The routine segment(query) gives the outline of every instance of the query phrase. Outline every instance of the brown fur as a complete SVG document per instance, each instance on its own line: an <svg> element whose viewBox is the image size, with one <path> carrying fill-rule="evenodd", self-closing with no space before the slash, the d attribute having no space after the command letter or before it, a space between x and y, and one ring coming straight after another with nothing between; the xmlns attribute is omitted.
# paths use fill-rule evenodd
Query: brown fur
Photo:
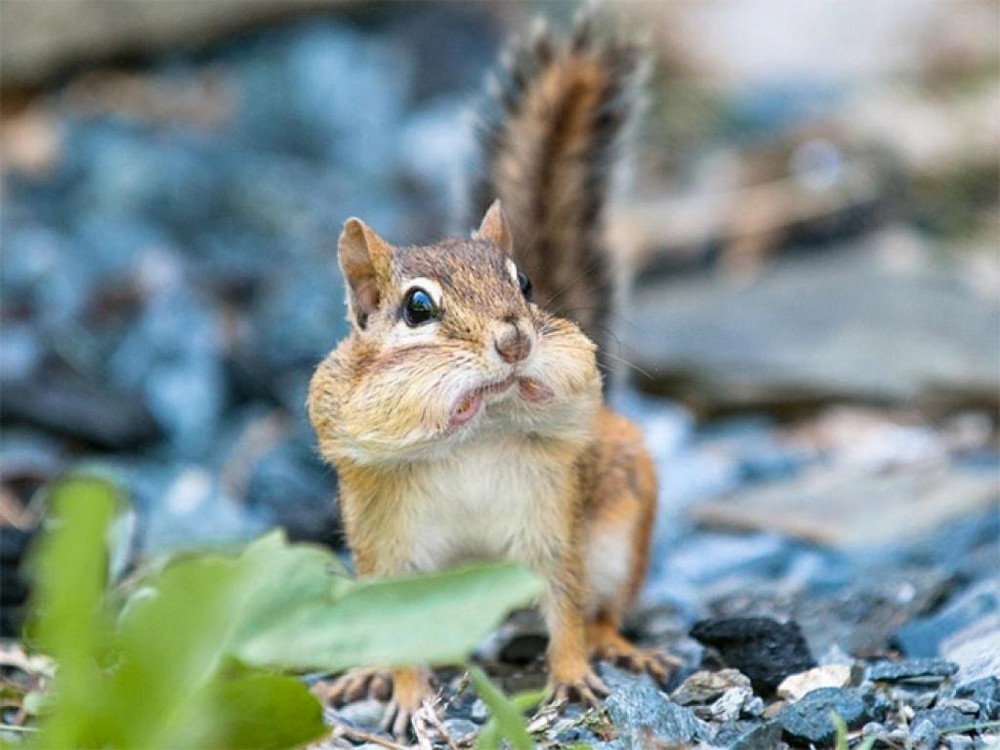
<svg viewBox="0 0 1000 750"><path fill-rule="evenodd" d="M494 76L492 97L482 105L479 121L480 164L469 194L467 222L476 221L496 198L502 202L512 230L515 260L534 281L538 304L550 313L573 320L598 347L601 365L609 343L609 324L619 286L616 269L606 249L603 230L604 211L622 132L636 105L641 58L635 46L615 36L606 17L586 16L565 41L557 40L543 30L528 39L514 42L505 57L506 65Z"/></svg>
<svg viewBox="0 0 1000 750"><path fill-rule="evenodd" d="M341 512L359 576L376 576L434 570L478 558L515 559L533 568L548 582L542 603L550 634L548 658L552 696L594 703L607 691L588 663L596 655L665 678L669 665L657 655L639 651L617 633L622 615L645 576L656 498L656 478L638 428L603 405L595 345L574 322L554 315L524 295L515 262L543 270L546 263L520 227L510 225L496 202L471 240L449 240L427 247L392 247L358 219L349 219L340 238L339 259L347 284L351 333L318 367L311 382L308 407L323 455L339 470ZM496 154L517 218L531 212L525 201L544 198L549 203L533 212L542 219L546 244L567 260L577 251L596 252L598 224L578 205L594 174L572 154L594 155L595 107L603 106L620 75L612 47L591 48L579 37L559 55L552 51L515 114L525 121L511 124L522 156ZM343 677L330 695L339 701L366 692L383 699L392 687L393 706L386 722L399 734L431 689L426 671L406 668L387 673L369 670ZM552 191L519 195L514 188L525 159L549 159L538 167ZM433 301L433 315L415 324L405 309L416 288ZM578 256L574 269L594 298L605 294L602 278ZM531 129L554 133L559 148L537 151ZM542 272L542 290L552 293L555 277ZM557 115L550 106L563 101Z"/></svg>

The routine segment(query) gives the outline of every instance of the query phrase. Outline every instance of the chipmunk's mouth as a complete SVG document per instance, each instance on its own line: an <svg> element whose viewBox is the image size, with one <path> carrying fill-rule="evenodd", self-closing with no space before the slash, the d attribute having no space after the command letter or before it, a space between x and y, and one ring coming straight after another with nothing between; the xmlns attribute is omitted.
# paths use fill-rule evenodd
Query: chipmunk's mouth
<svg viewBox="0 0 1000 750"><path fill-rule="evenodd" d="M532 378L511 376L503 380L473 389L462 395L454 404L449 414L449 427L453 428L462 426L470 422L479 414L486 398L506 395L516 385L520 397L525 401L532 403L541 403L552 398L554 394L549 387Z"/></svg>

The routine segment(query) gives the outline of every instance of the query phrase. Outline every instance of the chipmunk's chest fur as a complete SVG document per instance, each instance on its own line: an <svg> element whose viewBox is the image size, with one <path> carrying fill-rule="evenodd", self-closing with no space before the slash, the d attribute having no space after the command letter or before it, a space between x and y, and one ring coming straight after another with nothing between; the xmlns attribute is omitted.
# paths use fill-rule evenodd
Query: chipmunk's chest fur
<svg viewBox="0 0 1000 750"><path fill-rule="evenodd" d="M448 457L413 468L399 489L396 532L401 550L405 550L409 568L423 571L440 569L475 560L494 559L514 559L530 564L536 563L549 547L542 530L560 527L558 523L572 497L568 492L572 486L572 457L554 457L553 452L574 451L570 446L548 444L523 437L469 443L459 447Z"/></svg>

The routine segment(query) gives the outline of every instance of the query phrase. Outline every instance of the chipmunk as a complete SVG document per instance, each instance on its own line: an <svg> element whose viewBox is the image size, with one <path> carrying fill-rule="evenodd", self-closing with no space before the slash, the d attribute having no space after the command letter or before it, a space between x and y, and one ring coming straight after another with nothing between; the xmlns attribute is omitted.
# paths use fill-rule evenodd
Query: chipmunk
<svg viewBox="0 0 1000 750"><path fill-rule="evenodd" d="M657 493L654 468L638 427L604 406L597 351L614 300L614 265L602 242L602 214L622 130L633 109L639 56L635 47L599 30L590 18L561 43L543 31L514 48L494 94L494 112L482 133L482 177L473 185L471 205L486 212L471 239L451 239L429 246L394 247L358 218L348 219L339 238L338 259L346 283L350 333L318 367L312 379L307 407L323 455L338 470L341 512L358 574L364 577L438 570L474 559L513 559L533 568L548 582L542 603L550 638L548 653L550 696L595 705L608 691L591 667L590 658L607 659L666 681L673 663L664 653L639 649L618 633L622 614L645 578ZM433 691L429 670L406 668L391 671L364 670L339 677L328 696L336 703L369 696L392 700L384 722L397 736L406 734L412 714Z"/></svg>

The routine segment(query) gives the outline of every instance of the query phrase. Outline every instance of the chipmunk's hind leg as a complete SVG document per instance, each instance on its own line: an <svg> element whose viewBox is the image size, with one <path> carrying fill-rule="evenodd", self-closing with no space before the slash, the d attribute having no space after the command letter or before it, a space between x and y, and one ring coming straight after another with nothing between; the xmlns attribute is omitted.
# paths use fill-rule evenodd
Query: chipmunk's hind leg
<svg viewBox="0 0 1000 750"><path fill-rule="evenodd" d="M653 648L649 649L640 648L621 635L619 631L620 624L614 616L607 613L600 613L587 627L588 642L592 658L610 663L636 673L647 673L661 685L666 685L672 675L681 662L675 657L661 650Z"/></svg>
<svg viewBox="0 0 1000 750"><path fill-rule="evenodd" d="M679 661L660 650L639 648L620 634L622 618L641 586L646 574L656 507L656 480L651 458L645 449L639 428L622 417L605 408L600 416L599 439L593 461L594 492L588 504L588 532L587 555L589 595L587 638L591 657L609 662L636 672L645 672L661 683L666 683Z"/></svg>

